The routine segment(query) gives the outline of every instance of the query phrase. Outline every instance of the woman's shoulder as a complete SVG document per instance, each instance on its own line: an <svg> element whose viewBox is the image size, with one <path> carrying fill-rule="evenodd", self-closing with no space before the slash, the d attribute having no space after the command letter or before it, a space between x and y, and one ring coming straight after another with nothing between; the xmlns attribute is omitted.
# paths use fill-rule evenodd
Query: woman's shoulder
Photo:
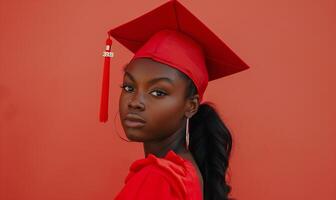
<svg viewBox="0 0 336 200"><path fill-rule="evenodd" d="M192 198L188 198L191 196L200 196L200 186L198 182L198 178L195 170L191 162L177 155L174 151L170 150L164 158L159 158L152 154L148 154L146 158L139 159L134 161L131 165L129 169L129 173L125 179L125 188L128 185L133 188L137 188L137 185L141 185L142 189L146 188L146 183L149 183L149 187L153 190L160 190L164 187L167 188L175 194L179 199L199 199L194 197Z"/></svg>

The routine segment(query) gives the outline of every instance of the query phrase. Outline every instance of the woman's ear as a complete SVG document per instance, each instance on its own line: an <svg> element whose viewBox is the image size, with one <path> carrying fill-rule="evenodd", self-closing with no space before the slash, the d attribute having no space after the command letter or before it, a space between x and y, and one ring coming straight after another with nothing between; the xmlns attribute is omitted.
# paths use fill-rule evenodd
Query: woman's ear
<svg viewBox="0 0 336 200"><path fill-rule="evenodd" d="M198 110L199 104L199 96L200 95L196 94L195 95L188 99L187 100L187 108L185 114L185 115L187 118L191 118Z"/></svg>

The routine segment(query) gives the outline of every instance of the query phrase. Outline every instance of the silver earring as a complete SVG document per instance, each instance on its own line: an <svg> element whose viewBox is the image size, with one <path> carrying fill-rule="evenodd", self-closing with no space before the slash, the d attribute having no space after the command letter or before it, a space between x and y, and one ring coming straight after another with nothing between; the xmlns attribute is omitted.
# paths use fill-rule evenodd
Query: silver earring
<svg viewBox="0 0 336 200"><path fill-rule="evenodd" d="M187 118L186 127L186 148L189 149L189 118Z"/></svg>

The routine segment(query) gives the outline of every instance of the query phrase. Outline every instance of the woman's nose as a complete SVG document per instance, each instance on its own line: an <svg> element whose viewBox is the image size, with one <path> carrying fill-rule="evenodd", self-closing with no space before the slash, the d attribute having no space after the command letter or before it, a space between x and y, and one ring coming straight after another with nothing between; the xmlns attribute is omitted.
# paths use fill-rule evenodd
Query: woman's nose
<svg viewBox="0 0 336 200"><path fill-rule="evenodd" d="M144 98L143 100L143 95L139 93L135 93L137 94L133 95L130 101L128 107L129 105L129 108L137 109L142 110L146 107L145 106L143 102Z"/></svg>

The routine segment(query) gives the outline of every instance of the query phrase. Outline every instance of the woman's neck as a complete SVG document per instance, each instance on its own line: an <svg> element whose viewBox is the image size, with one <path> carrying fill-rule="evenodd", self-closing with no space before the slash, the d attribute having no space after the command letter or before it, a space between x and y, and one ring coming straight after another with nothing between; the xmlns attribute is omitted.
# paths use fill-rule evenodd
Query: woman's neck
<svg viewBox="0 0 336 200"><path fill-rule="evenodd" d="M183 127L170 136L160 141L144 142L143 144L145 156L147 158L148 154L152 154L156 156L157 157L163 158L168 152L168 151L172 150L176 153L183 153L188 151L185 147L185 128Z"/></svg>

